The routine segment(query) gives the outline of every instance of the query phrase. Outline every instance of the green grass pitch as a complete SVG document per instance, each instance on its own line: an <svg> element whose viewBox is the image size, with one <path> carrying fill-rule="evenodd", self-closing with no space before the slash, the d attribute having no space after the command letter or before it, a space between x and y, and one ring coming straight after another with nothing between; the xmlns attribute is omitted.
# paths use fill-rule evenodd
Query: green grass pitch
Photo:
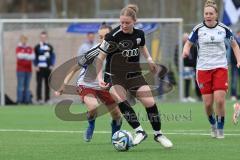
<svg viewBox="0 0 240 160"><path fill-rule="evenodd" d="M240 126L232 124L231 118L233 110L232 106L233 102L227 102L227 114L225 126L225 139L220 140L211 138L209 134L210 132L210 126L205 116L202 103L159 103L159 107L162 114L162 129L168 138L172 140L174 147L171 149L165 149L153 140L151 127L147 119L145 109L139 103L134 107L140 119L142 125L149 135L147 139L142 143L126 152L117 152L113 147L110 141L110 119L109 114L102 116L97 119L95 133L92 141L88 143L83 141L83 134L88 122L68 122L58 119L55 115L54 110L54 106L22 106L0 107L0 160L91 160L117 160L121 159L130 160L175 160L194 160L213 159L240 160ZM72 112L81 112L85 111L85 107L81 105L74 105L71 109ZM123 121L122 129L126 129L133 133L133 130Z"/></svg>

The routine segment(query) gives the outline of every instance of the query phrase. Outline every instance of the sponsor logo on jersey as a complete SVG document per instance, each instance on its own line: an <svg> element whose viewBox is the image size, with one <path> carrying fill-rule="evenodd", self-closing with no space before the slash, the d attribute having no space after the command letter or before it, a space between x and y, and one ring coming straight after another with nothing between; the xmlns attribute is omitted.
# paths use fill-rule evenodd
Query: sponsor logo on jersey
<svg viewBox="0 0 240 160"><path fill-rule="evenodd" d="M129 43L126 41L123 41L119 42L119 45L124 48L125 47L129 46Z"/></svg>
<svg viewBox="0 0 240 160"><path fill-rule="evenodd" d="M136 40L137 42L137 44L138 46L141 42L141 38L137 38Z"/></svg>
<svg viewBox="0 0 240 160"><path fill-rule="evenodd" d="M122 51L123 58L124 57L132 57L140 55L139 54L139 49L137 48L135 49L131 49Z"/></svg>
<svg viewBox="0 0 240 160"><path fill-rule="evenodd" d="M133 42L130 40L124 40L120 42L119 41L118 48L121 50L125 50L133 47Z"/></svg>
<svg viewBox="0 0 240 160"><path fill-rule="evenodd" d="M210 37L212 42L213 41L215 40L215 37L213 36Z"/></svg>

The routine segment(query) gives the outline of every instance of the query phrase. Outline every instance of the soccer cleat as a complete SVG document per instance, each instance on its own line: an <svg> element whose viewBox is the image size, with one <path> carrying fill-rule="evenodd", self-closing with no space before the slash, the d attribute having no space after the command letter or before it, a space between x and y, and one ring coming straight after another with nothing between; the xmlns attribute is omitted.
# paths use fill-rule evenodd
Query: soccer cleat
<svg viewBox="0 0 240 160"><path fill-rule="evenodd" d="M147 135L145 131L137 131L135 135L135 137L133 141L133 145L137 145L141 143L141 142L147 138Z"/></svg>
<svg viewBox="0 0 240 160"><path fill-rule="evenodd" d="M236 103L232 106L234 107L233 119L233 123L236 124L238 123L238 119L240 115L240 104L238 103Z"/></svg>
<svg viewBox="0 0 240 160"><path fill-rule="evenodd" d="M156 134L158 135L154 135L154 140L157 142L161 143L161 145L165 148L169 148L173 147L173 145L171 141L165 136L162 134Z"/></svg>
<svg viewBox="0 0 240 160"><path fill-rule="evenodd" d="M219 129L217 130L217 134L216 138L219 139L223 139L224 137L224 133L223 129Z"/></svg>
<svg viewBox="0 0 240 160"><path fill-rule="evenodd" d="M187 101L190 102L196 102L196 99L195 99L191 97L187 97Z"/></svg>
<svg viewBox="0 0 240 160"><path fill-rule="evenodd" d="M40 105L44 104L44 101L42 100L37 100L36 103L38 105Z"/></svg>
<svg viewBox="0 0 240 160"><path fill-rule="evenodd" d="M84 139L86 142L90 142L92 138L95 126L95 120L91 121L89 121L89 125L87 129L84 134Z"/></svg>
<svg viewBox="0 0 240 160"><path fill-rule="evenodd" d="M217 136L217 130L216 125L212 125L211 128L211 136L212 138L216 138Z"/></svg>
<svg viewBox="0 0 240 160"><path fill-rule="evenodd" d="M236 96L232 96L231 99L231 101L237 101L237 97Z"/></svg>

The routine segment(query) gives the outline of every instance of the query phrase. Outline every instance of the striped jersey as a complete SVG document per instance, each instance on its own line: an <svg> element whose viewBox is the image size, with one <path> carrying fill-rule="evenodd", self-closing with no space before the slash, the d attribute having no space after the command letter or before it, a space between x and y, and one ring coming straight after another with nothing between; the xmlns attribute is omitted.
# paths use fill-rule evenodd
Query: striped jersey
<svg viewBox="0 0 240 160"><path fill-rule="evenodd" d="M235 38L234 37L232 31L228 27L221 23L217 22L217 24L213 27L208 27L204 22L195 26L189 36L189 41L198 45L198 50L197 67L196 65L197 70L209 70L217 68L227 68L227 64L226 49L224 41L226 38L231 41Z"/></svg>
<svg viewBox="0 0 240 160"><path fill-rule="evenodd" d="M20 72L32 72L32 61L34 60L35 56L33 52L33 48L27 45L25 45L21 43L20 42L16 49L17 61L17 71Z"/></svg>
<svg viewBox="0 0 240 160"><path fill-rule="evenodd" d="M40 43L36 45L34 49L35 53L35 57L34 64L36 67L45 68L49 68L50 66L54 66L55 62L55 54L53 50L53 48L49 43L45 43L41 42Z"/></svg>
<svg viewBox="0 0 240 160"><path fill-rule="evenodd" d="M86 58L81 58L84 56L88 56L86 57L90 59L92 58L94 59L92 63L88 65L81 65L82 69L81 68L80 74L78 78L77 83L78 86L81 85L88 87L88 88L101 89L101 88L98 83L97 76L96 65L95 61L95 57L100 53L99 44L95 46L87 52L79 54L79 58L78 56L79 61L80 61ZM80 62L79 63L83 64L86 62Z"/></svg>

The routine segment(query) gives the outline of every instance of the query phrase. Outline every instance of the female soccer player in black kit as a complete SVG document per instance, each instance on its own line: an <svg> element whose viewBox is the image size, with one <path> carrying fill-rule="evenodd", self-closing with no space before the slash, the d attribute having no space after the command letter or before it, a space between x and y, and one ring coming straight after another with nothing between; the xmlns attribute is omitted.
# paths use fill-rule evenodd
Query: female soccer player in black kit
<svg viewBox="0 0 240 160"><path fill-rule="evenodd" d="M133 141L134 145L140 144L143 140L147 138L147 134L146 133L141 126L138 120L135 111L131 107L127 100L126 95L127 91L131 93L134 96L145 106L148 117L154 131L154 140L162 144L164 147L169 148L173 146L172 142L163 135L161 131L161 124L158 109L149 86L142 75L140 65L139 58L141 53L146 58L151 72L156 73L157 71L157 65L153 61L146 47L145 43L145 39L144 32L141 30L133 28L136 21L136 14L138 11L138 6L131 4L123 8L120 14L120 25L108 34L106 36L100 47L102 51L98 56L96 66L98 74L99 86L106 89L111 86L110 91L113 97L118 103L120 110L124 117L132 128L137 132ZM104 81L102 77L102 70L103 62L106 57L106 67L105 71L110 76L111 84Z"/></svg>

